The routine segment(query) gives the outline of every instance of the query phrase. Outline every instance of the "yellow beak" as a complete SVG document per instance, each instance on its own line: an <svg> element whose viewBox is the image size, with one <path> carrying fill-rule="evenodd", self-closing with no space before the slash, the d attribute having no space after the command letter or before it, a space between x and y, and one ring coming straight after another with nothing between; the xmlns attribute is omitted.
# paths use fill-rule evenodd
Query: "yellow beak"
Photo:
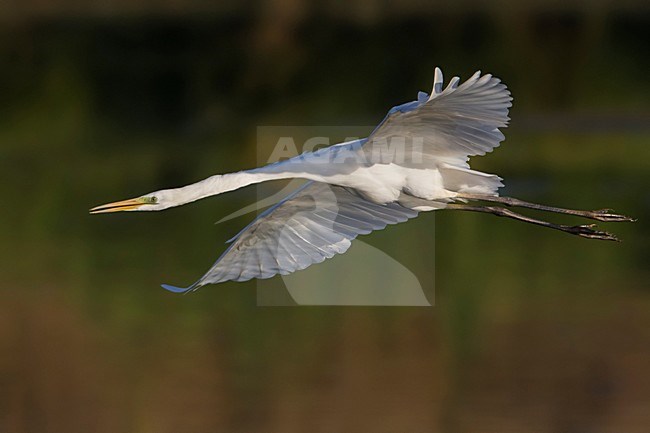
<svg viewBox="0 0 650 433"><path fill-rule="evenodd" d="M128 211L135 210L147 203L141 198L136 198L110 203L95 207L89 210L90 214L107 213L111 212Z"/></svg>

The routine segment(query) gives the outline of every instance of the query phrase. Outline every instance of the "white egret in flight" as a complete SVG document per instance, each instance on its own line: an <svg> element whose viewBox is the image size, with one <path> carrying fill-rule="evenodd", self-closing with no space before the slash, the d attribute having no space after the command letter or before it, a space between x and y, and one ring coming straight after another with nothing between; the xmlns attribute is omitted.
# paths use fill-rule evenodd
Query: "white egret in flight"
<svg viewBox="0 0 650 433"><path fill-rule="evenodd" d="M507 126L512 98L505 85L496 77L478 72L459 86L459 77L453 77L444 90L442 72L436 67L431 95L420 92L416 100L394 107L367 138L342 143L254 169L213 176L188 186L157 191L133 199L116 202L93 208L90 213L126 211L159 211L269 180L299 178L307 180L305 184L261 214L233 238L229 246L208 272L187 289L163 285L168 291L183 292L194 290L206 284L264 278L293 272L345 252L356 237L415 217L422 211L449 209L489 213L530 223L591 239L617 240L614 235L596 229L594 225L560 225L518 214L498 204L578 216L600 221L633 221L608 209L592 211L564 209L531 203L498 195L498 189L503 186L500 176L472 170L468 163L470 156L483 155L498 146L505 137L499 129Z"/></svg>

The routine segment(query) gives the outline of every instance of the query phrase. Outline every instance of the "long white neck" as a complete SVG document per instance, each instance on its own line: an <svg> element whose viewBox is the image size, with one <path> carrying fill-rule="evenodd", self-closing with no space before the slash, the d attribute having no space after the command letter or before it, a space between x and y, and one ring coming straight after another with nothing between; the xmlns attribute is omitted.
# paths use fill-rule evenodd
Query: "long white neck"
<svg viewBox="0 0 650 433"><path fill-rule="evenodd" d="M219 175L215 175L198 182L182 187L164 191L173 197L174 206L178 206L211 196L231 191L250 185L270 180L283 179L297 177L295 173L279 172L265 172L258 169L257 170L243 171Z"/></svg>
<svg viewBox="0 0 650 433"><path fill-rule="evenodd" d="M291 159L250 170L220 175L215 175L193 184L179 188L163 191L172 196L173 206L181 205L207 197L238 189L250 185L270 180L296 178L300 178L327 182L332 180L332 176L342 173L348 173L359 167L356 159L360 156L355 152L362 140L355 140L326 148L316 152L301 155Z"/></svg>

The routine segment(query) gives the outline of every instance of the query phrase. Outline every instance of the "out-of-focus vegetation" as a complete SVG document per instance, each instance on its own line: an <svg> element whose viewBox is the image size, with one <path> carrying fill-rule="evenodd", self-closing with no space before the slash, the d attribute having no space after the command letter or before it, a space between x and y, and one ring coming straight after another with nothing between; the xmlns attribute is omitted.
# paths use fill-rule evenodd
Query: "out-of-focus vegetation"
<svg viewBox="0 0 650 433"><path fill-rule="evenodd" d="M650 17L640 3L577 5L554 10L537 3L502 9L411 5L388 9L357 1L347 15L341 8L280 2L184 14L158 14L144 5L136 14L68 8L55 14L22 14L6 7L0 34L0 228L0 294L0 432L345 432L645 432L650 424L650 326L649 257L650 105L649 59ZM413 98L418 89L427 90L436 64L449 75L467 76L477 68L495 74L508 84L515 98L505 144L492 155L472 160L472 165L506 178L505 194L576 209L610 207L640 219L633 225L602 224L625 240L620 244L590 241L488 216L439 212L363 238L409 266L427 287L436 286L435 308L257 308L254 282L209 286L189 296L173 296L158 287L159 282L189 283L205 271L222 250L224 244L251 216L214 226L212 222L256 199L254 188L160 213L88 216L89 206L256 165L257 125L370 125L379 121L389 107Z"/></svg>

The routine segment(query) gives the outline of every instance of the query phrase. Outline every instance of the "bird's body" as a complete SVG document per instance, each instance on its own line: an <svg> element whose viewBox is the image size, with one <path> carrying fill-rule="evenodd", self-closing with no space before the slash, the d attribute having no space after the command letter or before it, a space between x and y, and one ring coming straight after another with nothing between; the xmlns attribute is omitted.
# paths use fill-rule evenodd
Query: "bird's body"
<svg viewBox="0 0 650 433"><path fill-rule="evenodd" d="M231 184L229 179L218 179L219 183L223 182L239 187L249 184L272 180L295 178L300 178L354 189L366 199L378 204L384 204L398 201L406 195L432 201L448 199L471 188L456 187L452 189L445 188L445 178L443 173L455 171L468 174L468 182L476 177L475 187L486 193L495 193L496 191L482 183L483 178L493 179L492 186L498 182L498 177L441 163L439 167L423 168L412 168L393 163L385 164L367 164L361 161L353 149L358 146L358 142L346 143L346 149L326 148L316 156L312 153L308 153L254 170L234 173L235 178ZM323 163L342 156L344 150L347 155L348 161L341 163ZM206 185L206 191L214 191L215 185ZM436 207L442 203L431 203Z"/></svg>
<svg viewBox="0 0 650 433"><path fill-rule="evenodd" d="M632 219L606 211L579 211L539 205L499 196L498 189L503 186L500 177L470 169L469 156L483 155L498 146L504 137L499 128L506 127L512 98L505 85L489 74L481 76L478 72L460 86L456 76L443 91L441 70L436 69L431 96L420 91L417 100L392 108L379 126L366 138L338 144L255 169L214 176L185 187L158 191L133 199L97 207L90 212L100 213L124 210L161 210L265 181L298 178L307 180L306 184L264 212L231 240L231 244L208 272L192 286L184 289L164 285L168 290L184 292L208 284L230 280L239 281L290 273L346 251L355 237L412 218L422 211L450 209L486 212L508 217L590 238L616 240L613 235L595 230L592 226L565 226L525 217L502 207L467 205L468 201L485 201L581 216L603 221L628 221Z"/></svg>

